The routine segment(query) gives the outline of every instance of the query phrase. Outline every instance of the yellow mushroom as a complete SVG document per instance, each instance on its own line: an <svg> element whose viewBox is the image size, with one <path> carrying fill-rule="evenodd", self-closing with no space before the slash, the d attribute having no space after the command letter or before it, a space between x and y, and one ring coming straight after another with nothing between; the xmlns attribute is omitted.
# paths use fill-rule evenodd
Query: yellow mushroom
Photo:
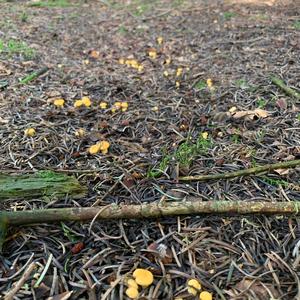
<svg viewBox="0 0 300 300"><path fill-rule="evenodd" d="M160 46L163 42L163 37L159 36L157 39L157 42Z"/></svg>
<svg viewBox="0 0 300 300"><path fill-rule="evenodd" d="M81 101L83 102L81 103L87 107L90 107L91 105L91 101L89 97L82 97Z"/></svg>
<svg viewBox="0 0 300 300"><path fill-rule="evenodd" d="M122 112L125 112L128 108L128 103L126 102L122 102L121 104L121 108Z"/></svg>
<svg viewBox="0 0 300 300"><path fill-rule="evenodd" d="M195 279L190 279L187 283L188 289L188 293L192 294L192 295L196 296L198 292L201 288L201 285L199 281Z"/></svg>
<svg viewBox="0 0 300 300"><path fill-rule="evenodd" d="M153 275L150 271L145 269L139 268L140 269L136 269L133 273L133 277L134 277L137 284L140 285L145 288L152 284L154 279L153 276Z"/></svg>
<svg viewBox="0 0 300 300"><path fill-rule="evenodd" d="M114 106L116 109L120 109L122 105L121 102L116 102L115 101Z"/></svg>
<svg viewBox="0 0 300 300"><path fill-rule="evenodd" d="M63 100L65 99L55 99L57 100L53 100L55 101L53 102L56 107L63 107L65 101Z"/></svg>
<svg viewBox="0 0 300 300"><path fill-rule="evenodd" d="M163 74L165 77L168 77L169 75L168 71L164 71Z"/></svg>
<svg viewBox="0 0 300 300"><path fill-rule="evenodd" d="M213 84L212 79L208 78L207 80L207 84L208 88L211 88Z"/></svg>
<svg viewBox="0 0 300 300"><path fill-rule="evenodd" d="M152 50L149 50L148 54L150 58L155 59L157 58L157 53L155 49L150 49Z"/></svg>
<svg viewBox="0 0 300 300"><path fill-rule="evenodd" d="M110 143L107 141L100 141L102 142L98 143L99 147L99 151L103 152L101 153L103 154L107 154L108 150L110 146Z"/></svg>
<svg viewBox="0 0 300 300"><path fill-rule="evenodd" d="M182 74L183 70L183 68L179 67L178 69L177 67L176 76L178 77Z"/></svg>
<svg viewBox="0 0 300 300"><path fill-rule="evenodd" d="M100 150L101 146L100 147L100 143L98 143L89 147L89 153L93 155L97 154Z"/></svg>
<svg viewBox="0 0 300 300"><path fill-rule="evenodd" d="M138 71L141 72L144 70L144 66L140 64L138 67Z"/></svg>
<svg viewBox="0 0 300 300"><path fill-rule="evenodd" d="M82 100L76 100L74 104L74 107L77 108L82 106L83 104Z"/></svg>
<svg viewBox="0 0 300 300"><path fill-rule="evenodd" d="M139 293L138 294L138 290L134 287L129 287L125 292L127 296L131 299L135 299L137 298Z"/></svg>
<svg viewBox="0 0 300 300"><path fill-rule="evenodd" d="M212 300L212 295L211 293L207 291L202 291L204 292L201 292L199 296L199 300Z"/></svg>
<svg viewBox="0 0 300 300"><path fill-rule="evenodd" d="M100 105L101 110L102 109L106 109L107 107L107 103L105 102L101 102Z"/></svg>
<svg viewBox="0 0 300 300"><path fill-rule="evenodd" d="M33 128L27 128L24 132L25 136L29 137L33 137L36 133L36 130Z"/></svg>
<svg viewBox="0 0 300 300"><path fill-rule="evenodd" d="M128 286L128 287L132 287L138 289L138 286L134 279L130 279L132 278L128 279L126 283Z"/></svg>
<svg viewBox="0 0 300 300"><path fill-rule="evenodd" d="M125 60L122 58L119 59L119 64L123 64L121 65L125 64Z"/></svg>

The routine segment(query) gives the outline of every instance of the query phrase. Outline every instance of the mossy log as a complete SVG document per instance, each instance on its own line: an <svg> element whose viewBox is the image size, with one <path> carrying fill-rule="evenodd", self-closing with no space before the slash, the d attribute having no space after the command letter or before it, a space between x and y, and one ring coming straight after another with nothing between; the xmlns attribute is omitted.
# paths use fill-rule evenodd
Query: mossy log
<svg viewBox="0 0 300 300"><path fill-rule="evenodd" d="M75 177L70 176L63 174L50 171L40 171L35 174L17 175L0 174L0 200L18 199L31 198L39 198L44 196L61 198L67 195L74 198L79 198L85 195L87 191L86 187L81 185Z"/></svg>

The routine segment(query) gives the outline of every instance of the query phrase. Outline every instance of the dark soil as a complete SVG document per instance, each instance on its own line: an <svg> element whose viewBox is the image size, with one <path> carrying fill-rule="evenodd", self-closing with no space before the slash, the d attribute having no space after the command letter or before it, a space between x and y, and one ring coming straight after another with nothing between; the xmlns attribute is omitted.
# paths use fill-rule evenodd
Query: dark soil
<svg viewBox="0 0 300 300"><path fill-rule="evenodd" d="M240 178L207 182L180 182L181 175L212 174L300 158L300 101L287 95L269 80L272 73L296 90L300 90L300 3L256 2L237 4L220 1L90 1L0 1L0 165L3 172L22 174L43 170L59 170L72 174L89 187L88 197L78 199L32 199L4 202L3 210L25 210L60 207L88 207L93 205L149 203L163 199L168 202L188 195L208 200L296 201L300 199L299 168ZM187 294L187 279L198 278L204 290L210 291L215 299L300 299L299 218L255 216L220 217L212 215L177 217L158 220L131 220L104 222L46 224L9 229L0 262L0 298L5 296L33 261L37 266L16 294L14 299L126 299L124 278L138 267L150 269L156 278L153 285L140 291L140 299L198 299ZM251 111L258 108L268 112L268 117L238 118L225 114L231 111ZM107 140L111 144L108 154L89 155L87 148L101 140ZM162 259L150 253L148 246L155 241L166 245L168 255ZM74 109L74 101L88 95L93 102L90 108ZM45 67L49 68L48 72L25 84L20 84L19 80ZM120 58L137 60L144 68L140 71L119 63ZM117 101L128 102L128 111L111 113L111 107ZM66 100L63 108L54 107L53 101L58 97ZM36 129L36 136L26 137L23 130L31 127ZM148 51L156 48L157 58L149 58ZM82 138L74 134L79 128L86 130ZM99 108L100 101L108 102L108 109ZM207 87L207 79L212 79L212 88ZM164 37L161 46L157 42L157 37ZM182 68L182 74L176 77L177 68ZM201 149L190 150L198 142Z"/></svg>

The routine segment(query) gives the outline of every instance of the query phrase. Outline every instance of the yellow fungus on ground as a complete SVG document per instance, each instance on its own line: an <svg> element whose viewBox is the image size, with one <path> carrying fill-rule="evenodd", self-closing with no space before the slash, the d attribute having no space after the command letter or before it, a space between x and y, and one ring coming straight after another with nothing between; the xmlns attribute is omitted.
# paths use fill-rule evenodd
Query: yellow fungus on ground
<svg viewBox="0 0 300 300"><path fill-rule="evenodd" d="M106 109L108 104L105 102L101 102L100 105L101 110L102 109Z"/></svg>
<svg viewBox="0 0 300 300"><path fill-rule="evenodd" d="M110 143L107 141L100 141L102 142L98 143L99 147L99 151L103 152L101 153L103 154L107 154L108 152L109 146L110 148Z"/></svg>
<svg viewBox="0 0 300 300"><path fill-rule="evenodd" d="M89 97L84 96L85 97L82 97L81 101L83 102L81 103L87 107L90 107L91 105L91 101Z"/></svg>
<svg viewBox="0 0 300 300"><path fill-rule="evenodd" d="M111 108L111 112L114 113L116 112L116 108L112 107L114 108Z"/></svg>
<svg viewBox="0 0 300 300"><path fill-rule="evenodd" d="M138 71L141 72L144 70L144 66L140 64L138 67Z"/></svg>
<svg viewBox="0 0 300 300"><path fill-rule="evenodd" d="M122 58L119 59L119 64L123 64L121 65L125 64L125 60Z"/></svg>
<svg viewBox="0 0 300 300"><path fill-rule="evenodd" d="M154 106L152 109L152 111L157 112L159 110L158 106Z"/></svg>
<svg viewBox="0 0 300 300"><path fill-rule="evenodd" d="M138 286L134 279L130 279L132 278L128 279L126 283L128 286L128 287L132 287L138 289Z"/></svg>
<svg viewBox="0 0 300 300"><path fill-rule="evenodd" d="M181 82L177 81L176 81L175 85L176 83L176 88L179 88L180 87L180 83Z"/></svg>
<svg viewBox="0 0 300 300"><path fill-rule="evenodd" d="M131 299L135 299L138 297L138 293L139 294L137 289L133 287L129 287L125 292L127 296Z"/></svg>
<svg viewBox="0 0 300 300"><path fill-rule="evenodd" d="M176 76L178 77L182 75L183 69L184 68L179 67L178 69L177 67Z"/></svg>
<svg viewBox="0 0 300 300"><path fill-rule="evenodd" d="M79 129L75 131L75 136L79 137L83 137L85 134L85 130L81 128L79 128Z"/></svg>
<svg viewBox="0 0 300 300"><path fill-rule="evenodd" d="M36 130L33 128L27 128L24 132L25 136L29 137L33 137L36 133Z"/></svg>
<svg viewBox="0 0 300 300"><path fill-rule="evenodd" d="M169 57L165 60L165 64L168 65L171 63L171 58Z"/></svg>
<svg viewBox="0 0 300 300"><path fill-rule="evenodd" d="M77 108L82 106L83 104L82 100L76 100L74 104L74 107Z"/></svg>
<svg viewBox="0 0 300 300"><path fill-rule="evenodd" d="M168 77L169 75L168 71L164 71L163 74L165 77Z"/></svg>
<svg viewBox="0 0 300 300"><path fill-rule="evenodd" d="M202 291L204 292L201 292L199 296L199 300L212 300L212 295L211 293L207 291Z"/></svg>
<svg viewBox="0 0 300 300"><path fill-rule="evenodd" d="M237 109L237 108L238 107L234 106L230 108L229 111L230 113L234 113Z"/></svg>
<svg viewBox="0 0 300 300"><path fill-rule="evenodd" d="M128 103L126 102L122 102L121 104L121 108L122 112L125 112L128 108Z"/></svg>
<svg viewBox="0 0 300 300"><path fill-rule="evenodd" d="M148 51L148 54L150 58L155 59L157 58L157 53L155 49L152 49Z"/></svg>
<svg viewBox="0 0 300 300"><path fill-rule="evenodd" d="M159 36L157 39L157 42L160 46L163 42L163 37Z"/></svg>
<svg viewBox="0 0 300 300"><path fill-rule="evenodd" d="M201 134L202 138L206 140L208 137L208 132L204 132Z"/></svg>
<svg viewBox="0 0 300 300"><path fill-rule="evenodd" d="M87 65L91 62L87 59L83 61L83 64Z"/></svg>
<svg viewBox="0 0 300 300"><path fill-rule="evenodd" d="M64 105L64 101L65 103L64 99L60 99L62 98L54 100L53 104L57 107L63 107Z"/></svg>
<svg viewBox="0 0 300 300"><path fill-rule="evenodd" d="M115 101L114 106L116 109L120 109L122 105L121 102L116 102Z"/></svg>
<svg viewBox="0 0 300 300"><path fill-rule="evenodd" d="M140 285L145 288L152 284L154 279L153 276L153 275L150 271L145 269L139 268L140 269L136 269L133 273L133 277L134 277L137 284Z"/></svg>
<svg viewBox="0 0 300 300"><path fill-rule="evenodd" d="M208 78L206 83L207 83L208 88L211 88L213 85L212 79Z"/></svg>
<svg viewBox="0 0 300 300"><path fill-rule="evenodd" d="M139 68L139 64L136 60L132 60L131 63L131 67L137 69Z"/></svg>
<svg viewBox="0 0 300 300"><path fill-rule="evenodd" d="M192 295L196 296L198 292L201 288L201 285L199 281L195 279L190 279L187 283L188 289L188 293L192 294Z"/></svg>
<svg viewBox="0 0 300 300"><path fill-rule="evenodd" d="M98 143L89 147L89 153L93 155L97 154L100 150L100 144Z"/></svg>

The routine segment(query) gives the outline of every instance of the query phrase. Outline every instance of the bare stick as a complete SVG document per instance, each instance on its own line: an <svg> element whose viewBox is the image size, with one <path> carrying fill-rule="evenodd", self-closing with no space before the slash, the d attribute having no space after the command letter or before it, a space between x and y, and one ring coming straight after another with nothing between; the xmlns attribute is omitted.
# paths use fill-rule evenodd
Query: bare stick
<svg viewBox="0 0 300 300"><path fill-rule="evenodd" d="M286 85L283 80L282 80L278 78L273 75L270 77L272 82L273 83L279 87L281 89L288 95L297 99L300 100L300 94L298 92L291 88Z"/></svg>
<svg viewBox="0 0 300 300"><path fill-rule="evenodd" d="M267 172L278 169L291 168L300 165L300 160L293 160L289 161L272 164L269 164L261 166L245 169L240 170L232 172L223 173L207 175L201 175L189 176L179 177L178 180L181 181L203 181L221 179L227 179L231 178L244 176L266 172Z"/></svg>
<svg viewBox="0 0 300 300"><path fill-rule="evenodd" d="M152 218L158 218L168 216L208 214L236 214L240 215L251 214L267 214L286 215L291 214L298 215L300 211L300 202L296 201L287 202L249 201L204 201L200 198L189 198L187 202L184 198L179 202L166 201L162 203L157 202L148 204L134 205L118 205L114 204L100 207L78 208L65 208L10 212L4 211L0 212L0 218L6 218L9 225L19 225L54 222L65 221L85 221L92 220L96 215L98 220L125 219Z"/></svg>
<svg viewBox="0 0 300 300"><path fill-rule="evenodd" d="M20 279L19 280L11 290L5 295L4 300L11 300L13 299L15 295L20 289L28 279L33 270L35 269L36 265L33 261L24 272Z"/></svg>

